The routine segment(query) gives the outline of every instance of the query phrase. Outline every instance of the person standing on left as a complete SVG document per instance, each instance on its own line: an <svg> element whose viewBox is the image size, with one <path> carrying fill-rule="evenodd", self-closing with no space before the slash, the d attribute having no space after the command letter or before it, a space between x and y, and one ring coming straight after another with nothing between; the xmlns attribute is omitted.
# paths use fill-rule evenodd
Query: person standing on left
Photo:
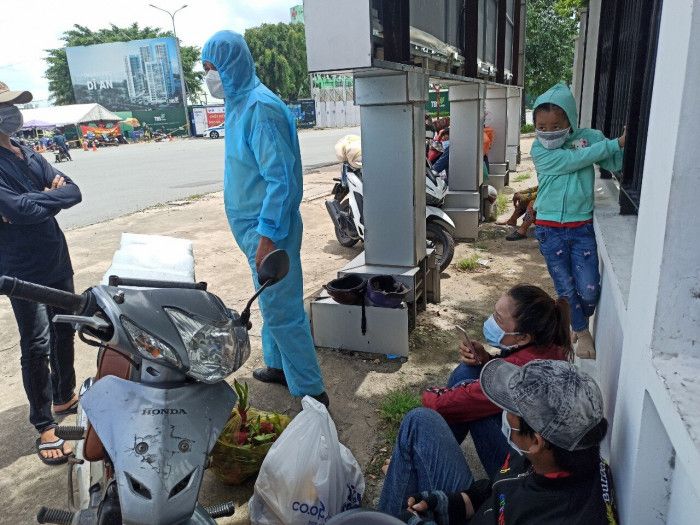
<svg viewBox="0 0 700 525"><path fill-rule="evenodd" d="M25 146L21 146L10 137L22 128L23 120L22 114L15 104L29 103L33 95L27 91L11 91L5 83L0 83L0 274L67 291L74 292L72 267L65 237L55 218L56 214L81 202L82 198L79 188L73 181L48 163L42 155ZM61 324L54 325L51 320L61 310L18 299L10 299L20 336L22 378L29 404L29 419L40 434L36 441L37 454L44 463L50 465L65 463L73 450L55 435L55 416L75 413L78 401L75 391L76 381L74 367L74 331L69 325Z"/></svg>

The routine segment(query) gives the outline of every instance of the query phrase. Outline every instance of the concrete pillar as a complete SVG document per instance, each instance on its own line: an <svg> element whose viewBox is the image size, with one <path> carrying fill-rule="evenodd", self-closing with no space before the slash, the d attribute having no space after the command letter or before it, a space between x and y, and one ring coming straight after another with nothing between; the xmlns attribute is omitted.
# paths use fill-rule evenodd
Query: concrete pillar
<svg viewBox="0 0 700 525"><path fill-rule="evenodd" d="M361 107L365 240L365 264L413 267L426 257L425 138L424 108L428 92L428 77L422 73L408 72L355 77L355 103Z"/></svg>
<svg viewBox="0 0 700 525"><path fill-rule="evenodd" d="M515 171L517 163L520 140L521 105L522 89L518 87L507 87L507 132L506 155L506 161L509 165L510 171Z"/></svg>
<svg viewBox="0 0 700 525"><path fill-rule="evenodd" d="M700 199L700 148L696 145L700 118L700 2L665 3L662 12L644 169L627 313L611 445L611 455L622 523L695 523L700 512L700 417L698 411L700 404L700 274L698 239L700 235L697 204Z"/></svg>
<svg viewBox="0 0 700 525"><path fill-rule="evenodd" d="M584 77L584 67L586 59L586 48L588 25L588 14L586 9L579 11L579 31L575 40L574 51L573 76L571 88L576 104L577 110L580 116L581 108L580 104L582 88L582 84Z"/></svg>
<svg viewBox="0 0 700 525"><path fill-rule="evenodd" d="M580 82L581 96L581 104L579 116L579 127L592 127L593 104L596 85L596 73L598 40L602 0L589 0L589 4L586 27L585 56L582 66L582 78Z"/></svg>
<svg viewBox="0 0 700 525"><path fill-rule="evenodd" d="M483 181L483 134L485 89L483 83L469 83L449 87L450 111L450 147L449 170L449 189L456 191L478 191L479 187Z"/></svg>

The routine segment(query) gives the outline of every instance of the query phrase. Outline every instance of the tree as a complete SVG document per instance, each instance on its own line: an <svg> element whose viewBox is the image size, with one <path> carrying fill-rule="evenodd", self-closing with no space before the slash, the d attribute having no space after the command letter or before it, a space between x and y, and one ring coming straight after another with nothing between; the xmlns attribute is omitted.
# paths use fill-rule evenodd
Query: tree
<svg viewBox="0 0 700 525"><path fill-rule="evenodd" d="M291 24L279 23L277 24L264 24L258 27L247 29L244 36L256 64L257 73L260 80L283 99L292 100L302 97L308 97L310 92L306 56L305 33L303 24Z"/></svg>
<svg viewBox="0 0 700 525"><path fill-rule="evenodd" d="M578 33L578 20L575 12L584 5L585 0L558 0L554 3L550 0L528 0L527 5L525 55L525 90L527 98L533 98L544 92L559 81L570 83L572 79L575 38Z"/></svg>
<svg viewBox="0 0 700 525"><path fill-rule="evenodd" d="M173 36L172 32L150 27L140 27L135 23L127 27L119 27L113 24L109 27L94 31L86 27L76 24L72 28L64 33L61 39L65 42L65 47L55 49L46 50L48 55L45 59L48 65L45 76L49 81L49 88L50 98L55 105L75 104L75 100L65 51L66 47L80 46ZM181 46L181 56L187 94L189 98L196 99L202 93L201 85L203 73L194 71L194 64L200 60L200 49L195 46Z"/></svg>
<svg viewBox="0 0 700 525"><path fill-rule="evenodd" d="M579 10L584 9L588 4L588 0L555 0L554 4L554 8L557 13L562 16L573 16L578 18Z"/></svg>

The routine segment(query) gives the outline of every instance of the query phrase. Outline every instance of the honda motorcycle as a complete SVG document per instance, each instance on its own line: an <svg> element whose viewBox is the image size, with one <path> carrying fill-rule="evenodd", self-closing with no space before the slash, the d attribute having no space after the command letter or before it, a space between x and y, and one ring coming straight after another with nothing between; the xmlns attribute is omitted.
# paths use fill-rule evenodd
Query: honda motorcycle
<svg viewBox="0 0 700 525"><path fill-rule="evenodd" d="M70 510L42 507L37 516L37 522L70 525L120 524L149 525L182 524L213 524L215 518L234 515L233 501L206 508L197 502L209 456L237 401L234 391L224 379L242 366L250 354L249 328L250 306L262 291L282 279L288 273L289 257L283 250L276 250L263 259L258 272L259 288L240 314L227 308L220 298L206 290L206 283L187 283L110 277L109 284L92 287L81 294L74 294L4 276L0 276L0 294L61 308L73 314L55 316L53 322L72 324L82 341L99 349L96 376L84 382L80 390L77 426L55 428L58 438L78 441L74 456L69 458L69 492Z"/></svg>

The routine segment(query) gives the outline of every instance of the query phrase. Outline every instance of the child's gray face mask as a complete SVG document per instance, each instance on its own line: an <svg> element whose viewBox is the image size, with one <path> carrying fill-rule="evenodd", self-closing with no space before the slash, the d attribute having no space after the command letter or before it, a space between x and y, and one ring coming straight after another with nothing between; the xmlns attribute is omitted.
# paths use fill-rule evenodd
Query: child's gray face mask
<svg viewBox="0 0 700 525"><path fill-rule="evenodd" d="M561 130L547 132L538 130L536 132L536 136L543 147L549 150L560 148L565 142L572 128L568 127L568 128Z"/></svg>

